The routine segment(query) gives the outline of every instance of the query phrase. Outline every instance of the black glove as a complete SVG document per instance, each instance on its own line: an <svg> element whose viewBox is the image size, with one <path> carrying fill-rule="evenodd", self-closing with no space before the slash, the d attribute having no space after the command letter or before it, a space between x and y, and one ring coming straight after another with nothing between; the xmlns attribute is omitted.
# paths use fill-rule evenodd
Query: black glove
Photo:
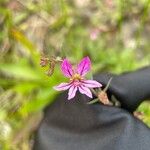
<svg viewBox="0 0 150 150"><path fill-rule="evenodd" d="M111 77L112 77L112 80L108 90L108 94L109 96L113 94L121 103L122 108L124 108L129 111L132 112L138 107L143 100L146 100L150 98L150 67L146 67L139 70L132 72L126 73L119 75L115 75L107 73L102 74L98 75L95 76L95 79L100 82L105 86L107 86L106 85Z"/></svg>
<svg viewBox="0 0 150 150"><path fill-rule="evenodd" d="M119 108L110 106L105 106L98 103L97 104L89 105L86 104L88 99L86 96L79 94L73 100L67 101L67 92L60 94L60 95L54 103L46 108L44 118L39 127L35 135L35 141L34 145L33 150L131 150L150 150L150 129L130 113L124 109ZM132 111L141 103L142 99L148 98L150 94L150 87L149 90L147 88L150 83L150 72L150 68L146 68L135 72L129 73L118 76L113 75L114 77L110 85L109 94L114 94L121 103L123 108L126 108L130 111ZM95 77L105 85L108 81L111 75L99 75Z"/></svg>

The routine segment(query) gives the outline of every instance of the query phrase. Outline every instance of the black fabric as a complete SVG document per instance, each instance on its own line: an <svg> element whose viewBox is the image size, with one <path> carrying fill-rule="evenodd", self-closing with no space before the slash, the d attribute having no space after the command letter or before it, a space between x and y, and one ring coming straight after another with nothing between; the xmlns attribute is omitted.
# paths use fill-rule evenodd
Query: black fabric
<svg viewBox="0 0 150 150"><path fill-rule="evenodd" d="M121 102L123 108L131 112L135 111L135 109L139 106L142 101L150 98L150 67L146 67L136 71L125 73L124 73L120 75L114 75L109 73L105 73L98 75L95 76L95 79L102 83L105 86L108 82L111 77L113 77L108 91L110 95L111 94L115 95L117 99Z"/></svg>
<svg viewBox="0 0 150 150"><path fill-rule="evenodd" d="M141 103L142 99L148 98L150 93L150 87L148 90L148 85L150 85L150 68L145 68L135 72L124 74L117 76L113 75L114 77L111 84L109 89L109 93L113 92L114 95L122 102L123 108L127 108L127 110L120 108L109 106L105 106L98 103L93 105L88 105L86 104L89 99L85 96L78 93L76 97L72 100L68 101L67 98L67 92L61 94L56 98L57 100L51 105L46 108L44 118L39 127L35 135L35 141L34 145L33 150L131 150L150 150L150 129L144 124L139 120L132 115L133 114L128 111L132 111ZM112 74L102 74L95 77L98 80L103 82L103 84L107 84L107 82Z"/></svg>

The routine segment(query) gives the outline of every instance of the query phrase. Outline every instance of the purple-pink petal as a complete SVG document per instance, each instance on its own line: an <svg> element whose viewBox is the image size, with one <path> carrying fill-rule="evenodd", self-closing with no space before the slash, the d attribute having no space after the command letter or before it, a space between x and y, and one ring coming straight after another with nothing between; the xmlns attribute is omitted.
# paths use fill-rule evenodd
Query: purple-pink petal
<svg viewBox="0 0 150 150"><path fill-rule="evenodd" d="M71 86L71 84L69 83L62 83L57 86L54 86L53 88L58 91L61 91L69 89Z"/></svg>
<svg viewBox="0 0 150 150"><path fill-rule="evenodd" d="M91 88L95 88L102 87L102 84L94 80L84 80L83 83L84 86Z"/></svg>
<svg viewBox="0 0 150 150"><path fill-rule="evenodd" d="M91 92L90 89L84 86L80 86L79 89L79 90L81 94L84 94L91 98L93 97Z"/></svg>
<svg viewBox="0 0 150 150"><path fill-rule="evenodd" d="M71 86L68 93L68 100L69 100L75 97L77 91L77 87L75 86Z"/></svg>
<svg viewBox="0 0 150 150"><path fill-rule="evenodd" d="M73 73L73 71L71 63L66 59L64 59L61 65L61 69L64 75L64 76L68 77L72 77Z"/></svg>
<svg viewBox="0 0 150 150"><path fill-rule="evenodd" d="M84 76L91 68L91 62L89 57L85 57L85 59L84 57L78 65L77 68L77 73L81 75L82 76Z"/></svg>

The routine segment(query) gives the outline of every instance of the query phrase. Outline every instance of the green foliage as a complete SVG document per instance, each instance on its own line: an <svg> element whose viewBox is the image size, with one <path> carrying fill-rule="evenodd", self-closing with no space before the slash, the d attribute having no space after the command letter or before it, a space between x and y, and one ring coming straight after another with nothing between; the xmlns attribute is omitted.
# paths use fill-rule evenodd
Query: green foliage
<svg viewBox="0 0 150 150"><path fill-rule="evenodd" d="M130 0L124 1L120 0L112 1L110 0L106 1L92 0L94 1L82 0L83 1L75 0L43 0L38 0L35 2L28 0L1 0L0 3L0 30L0 149L9 150L26 150L30 149L30 141L32 138L32 134L36 127L35 122L38 124L44 108L52 103L55 99L58 93L52 87L64 80L62 76L58 64L55 69L53 76L49 77L44 73L50 68L46 67L42 69L39 64L40 59L40 55L44 53L49 56L55 56L68 57L75 64L83 57L88 55L92 59L93 65L92 67L93 73L108 71L119 74L119 73L136 69L149 64L150 57L149 48L149 38L150 33L149 29L150 9L150 0ZM143 103L138 110L144 113L144 121L150 126L150 112L149 103ZM93 33L96 38L92 39Z"/></svg>
<svg viewBox="0 0 150 150"><path fill-rule="evenodd" d="M150 106L149 102L145 102L141 105L139 105L141 106L137 109L143 114L142 119L150 128Z"/></svg>

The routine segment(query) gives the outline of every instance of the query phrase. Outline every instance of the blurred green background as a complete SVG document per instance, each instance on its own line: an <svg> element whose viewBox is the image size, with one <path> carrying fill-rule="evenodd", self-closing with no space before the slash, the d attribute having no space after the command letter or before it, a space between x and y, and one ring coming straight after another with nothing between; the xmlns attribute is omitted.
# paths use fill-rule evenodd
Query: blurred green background
<svg viewBox="0 0 150 150"><path fill-rule="evenodd" d="M150 0L65 0L0 0L0 150L30 150L33 142L33 132L37 127L43 115L42 111L48 104L52 103L55 97L58 92L53 91L52 87L63 80L60 71L56 68L53 76L48 77L45 73L48 68L43 68L39 66L40 59L40 55L44 54L48 56L57 56L66 57L75 63L85 56L90 56L93 64L93 73L107 71L113 72L118 74L125 71L134 70L143 66L149 65L150 55ZM149 102L144 102L138 109L141 119L148 125L150 125L150 106Z"/></svg>

